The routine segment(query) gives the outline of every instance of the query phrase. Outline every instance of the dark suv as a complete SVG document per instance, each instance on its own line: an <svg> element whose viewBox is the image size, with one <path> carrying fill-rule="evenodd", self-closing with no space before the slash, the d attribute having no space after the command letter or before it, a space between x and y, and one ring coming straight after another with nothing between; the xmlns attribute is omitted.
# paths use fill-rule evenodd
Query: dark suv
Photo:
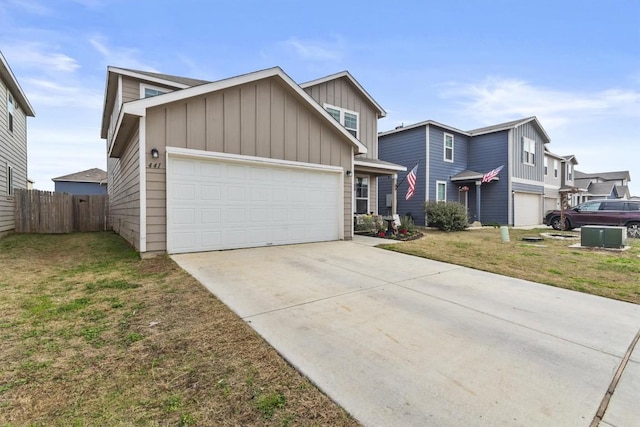
<svg viewBox="0 0 640 427"><path fill-rule="evenodd" d="M607 199L603 200L594 200L588 201L570 209L565 210L565 229L568 230L586 225L625 226L627 227L629 237L640 238L640 201L620 200ZM560 210L553 210L547 212L544 219L544 223L558 230L562 229Z"/></svg>

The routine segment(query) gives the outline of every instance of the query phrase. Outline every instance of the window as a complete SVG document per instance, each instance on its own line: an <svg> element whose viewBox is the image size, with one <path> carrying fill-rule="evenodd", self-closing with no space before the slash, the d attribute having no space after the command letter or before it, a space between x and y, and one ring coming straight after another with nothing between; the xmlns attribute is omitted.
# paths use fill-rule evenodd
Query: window
<svg viewBox="0 0 640 427"><path fill-rule="evenodd" d="M143 98L147 98L155 96L164 94L169 92L170 91L164 88L156 87L143 84L142 83L140 87L141 91L140 97Z"/></svg>
<svg viewBox="0 0 640 427"><path fill-rule="evenodd" d="M14 184L13 179L13 169L11 166L7 165L7 195L12 196L13 194L13 188Z"/></svg>
<svg viewBox="0 0 640 427"><path fill-rule="evenodd" d="M567 163L566 165L567 175L567 180L571 181L573 178L572 179L573 173L572 175L573 170L573 166L571 164Z"/></svg>
<svg viewBox="0 0 640 427"><path fill-rule="evenodd" d="M636 211L640 210L640 203L628 202L626 202L625 205L625 210L628 211Z"/></svg>
<svg viewBox="0 0 640 427"><path fill-rule="evenodd" d="M554 160L554 177L557 178L558 176L558 161L556 160Z"/></svg>
<svg viewBox="0 0 640 427"><path fill-rule="evenodd" d="M453 162L454 160L454 136L450 134L445 133L444 136L444 161L449 162Z"/></svg>
<svg viewBox="0 0 640 427"><path fill-rule="evenodd" d="M327 112L337 121L345 127L348 132L352 134L355 138L359 139L359 127L358 129L359 121L359 117L358 113L327 104L324 105Z"/></svg>
<svg viewBox="0 0 640 427"><path fill-rule="evenodd" d="M436 201L439 202L446 202L446 182L442 181L436 181Z"/></svg>
<svg viewBox="0 0 640 427"><path fill-rule="evenodd" d="M523 163L529 165L535 165L535 141L526 137L522 137Z"/></svg>
<svg viewBox="0 0 640 427"><path fill-rule="evenodd" d="M14 117L15 107L13 98L10 92L8 90L7 92L7 100L8 122L8 127L9 131L13 132L13 127Z"/></svg>
<svg viewBox="0 0 640 427"><path fill-rule="evenodd" d="M547 176L548 174L548 158L545 157L544 160L544 175Z"/></svg>
<svg viewBox="0 0 640 427"><path fill-rule="evenodd" d="M368 182L368 177L356 177L355 184L355 189L356 207L355 214L368 214L369 201Z"/></svg>
<svg viewBox="0 0 640 427"><path fill-rule="evenodd" d="M601 202L597 201L599 202L588 202L583 204L579 206L580 211L584 211L591 212L598 211L600 208Z"/></svg>

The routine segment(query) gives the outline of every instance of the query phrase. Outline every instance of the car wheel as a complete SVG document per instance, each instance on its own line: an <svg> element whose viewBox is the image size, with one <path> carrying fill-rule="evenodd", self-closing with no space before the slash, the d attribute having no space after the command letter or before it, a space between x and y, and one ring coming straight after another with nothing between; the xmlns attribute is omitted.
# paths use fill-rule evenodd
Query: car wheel
<svg viewBox="0 0 640 427"><path fill-rule="evenodd" d="M551 219L550 224L554 230L562 231L563 230L560 217L555 217ZM568 219L565 218L565 226L569 226Z"/></svg>
<svg viewBox="0 0 640 427"><path fill-rule="evenodd" d="M631 223L627 225L627 233L628 237L636 238L640 238L640 223Z"/></svg>

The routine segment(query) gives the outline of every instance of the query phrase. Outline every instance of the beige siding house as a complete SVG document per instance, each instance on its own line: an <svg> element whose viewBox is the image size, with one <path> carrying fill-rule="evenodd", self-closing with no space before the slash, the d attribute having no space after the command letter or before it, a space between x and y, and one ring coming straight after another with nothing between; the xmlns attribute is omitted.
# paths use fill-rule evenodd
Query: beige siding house
<svg viewBox="0 0 640 427"><path fill-rule="evenodd" d="M113 229L125 238L144 256L164 252L177 253L344 239L349 239L353 236L354 180L361 176L393 175L404 167L385 163L376 164L375 156L370 159L371 175L362 174L358 155L369 155L377 149L376 120L385 113L347 72L300 87L278 67L214 82L109 67L101 135L107 140L110 219ZM327 97L326 89L333 86L334 97ZM348 115L345 125L343 111L355 113L355 118ZM372 193L370 206L376 206Z"/></svg>
<svg viewBox="0 0 640 427"><path fill-rule="evenodd" d="M570 205L574 205L576 196L586 190L578 187L575 181L575 167L578 163L577 159L574 155L561 156L548 151L545 145L544 156L544 179L545 183L544 198L544 205L545 211L560 209L562 201L562 193L566 194L567 198L566 202Z"/></svg>
<svg viewBox="0 0 640 427"><path fill-rule="evenodd" d="M15 228L14 219L14 189L27 189L27 117L35 117L33 109L4 57L0 51L0 235L7 233Z"/></svg>

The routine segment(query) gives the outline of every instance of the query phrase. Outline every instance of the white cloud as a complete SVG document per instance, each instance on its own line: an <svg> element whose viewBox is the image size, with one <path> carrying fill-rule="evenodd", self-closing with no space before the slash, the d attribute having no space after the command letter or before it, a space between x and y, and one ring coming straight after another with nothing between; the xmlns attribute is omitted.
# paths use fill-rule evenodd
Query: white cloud
<svg viewBox="0 0 640 427"><path fill-rule="evenodd" d="M100 110L102 108L103 94L93 89L82 86L71 84L74 82L66 80L63 84L50 80L32 78L25 80L24 86L28 89L30 102L35 106L85 108Z"/></svg>
<svg viewBox="0 0 640 427"><path fill-rule="evenodd" d="M339 38L335 36L333 41L323 41L303 40L293 37L282 43L287 50L293 50L301 59L315 61L340 61L344 56L344 42Z"/></svg>
<svg viewBox="0 0 640 427"><path fill-rule="evenodd" d="M523 80L490 77L481 82L461 85L451 84L440 94L443 98L453 100L462 106L465 114L474 118L480 123L487 124L497 123L501 121L537 115L542 121L545 128L554 129L561 127L572 121L590 118L615 115L640 118L640 92L633 90L610 89L591 93L579 93L534 86Z"/></svg>
<svg viewBox="0 0 640 427"><path fill-rule="evenodd" d="M121 47L110 48L107 41L103 36L94 36L89 39L89 42L97 52L103 56L105 64L119 67L137 69L153 72L159 72L154 68L139 58L142 56L138 49Z"/></svg>
<svg viewBox="0 0 640 427"><path fill-rule="evenodd" d="M7 4L23 10L29 13L39 15L47 15L51 13L51 9L50 9L40 2L33 0L8 0Z"/></svg>
<svg viewBox="0 0 640 427"><path fill-rule="evenodd" d="M18 64L39 69L67 72L73 72L80 67L77 61L73 58L64 54L54 52L53 48L42 43L34 42L13 42L4 50L10 58L13 64Z"/></svg>

